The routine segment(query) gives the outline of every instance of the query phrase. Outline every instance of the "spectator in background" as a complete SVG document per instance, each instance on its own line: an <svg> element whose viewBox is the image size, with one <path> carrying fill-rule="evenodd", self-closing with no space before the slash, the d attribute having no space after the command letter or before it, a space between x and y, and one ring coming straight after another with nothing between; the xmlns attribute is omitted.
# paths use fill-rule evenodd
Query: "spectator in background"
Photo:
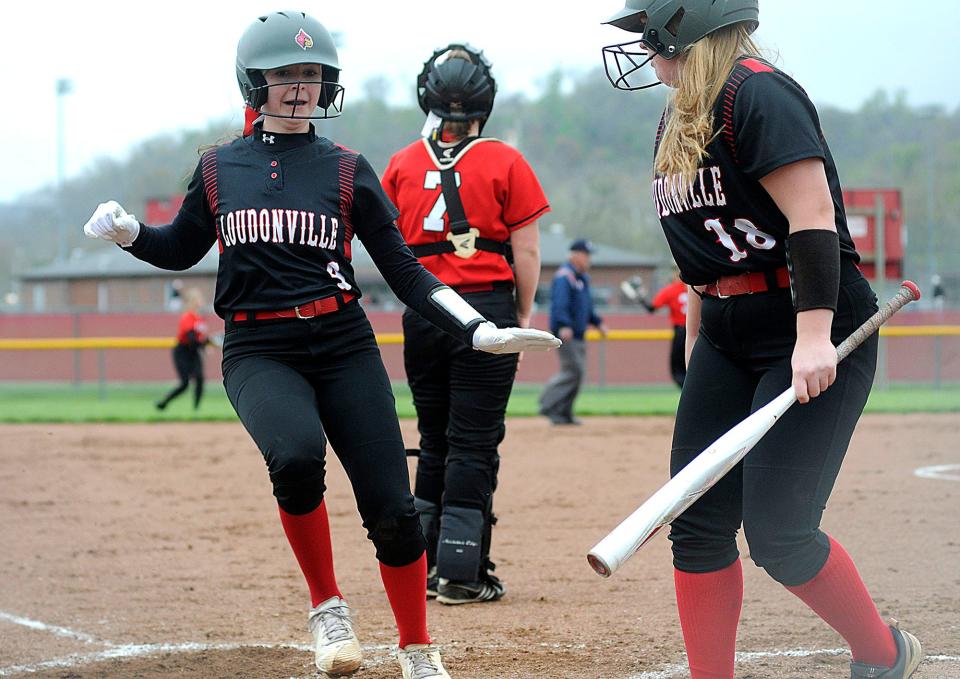
<svg viewBox="0 0 960 679"><path fill-rule="evenodd" d="M941 311L944 307L945 297L945 292L940 275L934 274L931 279L932 287L932 299L934 308Z"/></svg>
<svg viewBox="0 0 960 679"><path fill-rule="evenodd" d="M688 290L686 284L681 281L678 270L674 268L674 276L672 282L662 288L657 292L652 301L648 300L642 279L636 277L621 284L621 290L626 296L642 305L651 313L665 307L669 309L670 320L674 331L669 359L671 376L676 384L682 388L686 372L685 348L686 332L686 315L688 299Z"/></svg>
<svg viewBox="0 0 960 679"><path fill-rule="evenodd" d="M586 350L585 335L588 325L593 325L605 336L606 330L602 320L594 311L588 272L594 247L587 239L577 239L571 243L568 261L559 267L554 277L551 288L550 331L562 339L563 343L558 351L561 370L549 380L539 400L539 412L556 425L577 425L581 422L573 416L573 406L585 373L586 363Z"/></svg>
<svg viewBox="0 0 960 679"><path fill-rule="evenodd" d="M175 398L187 390L192 379L194 383L194 410L198 409L203 393L203 349L209 341L205 323L200 312L203 302L203 297L197 289L191 288L184 295L185 309L179 321L175 347L172 352L174 366L180 382L165 396L155 404L157 409L162 411Z"/></svg>
<svg viewBox="0 0 960 679"><path fill-rule="evenodd" d="M174 312L180 311L183 307L184 302L183 297L183 282L179 279L174 279L170 284L169 293L166 301L167 309Z"/></svg>

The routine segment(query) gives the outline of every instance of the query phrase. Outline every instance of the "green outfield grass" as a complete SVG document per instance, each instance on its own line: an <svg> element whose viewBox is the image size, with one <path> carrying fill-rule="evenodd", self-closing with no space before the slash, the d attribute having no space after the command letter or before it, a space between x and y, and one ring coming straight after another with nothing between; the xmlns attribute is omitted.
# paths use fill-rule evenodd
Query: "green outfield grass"
<svg viewBox="0 0 960 679"><path fill-rule="evenodd" d="M45 422L134 422L157 421L235 421L236 417L219 382L209 384L199 411L193 412L189 393L182 396L163 412L156 411L153 404L169 386L165 384L110 384L101 392L97 385L41 384L0 384L0 423ZM581 416L600 415L674 415L679 391L669 386L601 387L589 386L584 388L577 403L577 414ZM912 412L960 412L960 384L941 388L897 385L890 389L875 389L867 406L867 412L907 413ZM535 416L540 385L516 385L508 409L509 416ZM398 383L394 385L399 415L405 418L415 416L407 384Z"/></svg>

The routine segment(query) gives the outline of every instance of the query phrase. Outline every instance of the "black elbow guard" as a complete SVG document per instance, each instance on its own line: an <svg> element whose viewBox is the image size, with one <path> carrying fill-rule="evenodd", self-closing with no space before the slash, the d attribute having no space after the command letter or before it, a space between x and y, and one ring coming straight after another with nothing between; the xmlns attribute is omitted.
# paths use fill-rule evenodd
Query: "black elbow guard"
<svg viewBox="0 0 960 679"><path fill-rule="evenodd" d="M829 309L835 312L837 308L840 278L840 260L839 237L836 231L825 229L807 229L791 233L786 240L787 261L790 278L792 298L795 312L801 312L814 309Z"/></svg>

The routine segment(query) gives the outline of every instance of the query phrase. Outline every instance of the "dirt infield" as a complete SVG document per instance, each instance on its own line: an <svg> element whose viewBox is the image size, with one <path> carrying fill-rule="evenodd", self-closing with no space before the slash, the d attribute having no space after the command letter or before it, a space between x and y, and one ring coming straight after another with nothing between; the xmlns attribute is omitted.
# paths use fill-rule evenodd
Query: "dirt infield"
<svg viewBox="0 0 960 679"><path fill-rule="evenodd" d="M70 679L153 677L302 679L315 676L305 628L306 589L281 532L262 461L240 424L188 425L0 426L0 676ZM509 592L499 603L456 607L429 604L432 634L442 645L453 678L667 679L687 676L674 602L668 541L659 536L609 581L595 576L584 560L587 549L665 479L671 419L591 418L581 428L553 428L539 419L512 420L503 449L494 555ZM922 639L929 657L917 679L960 677L960 417L954 416L870 416L862 421L824 523L853 555L883 614L896 616ZM751 565L744 550L746 580L738 678L849 677L843 641L795 599ZM357 679L395 679L400 673L390 655L395 633L370 544L365 539L344 473L335 461L329 465L328 494L338 576L343 592L357 611L356 626L367 655ZM414 444L414 422L403 422L408 444ZM937 466L923 478L914 470Z"/></svg>

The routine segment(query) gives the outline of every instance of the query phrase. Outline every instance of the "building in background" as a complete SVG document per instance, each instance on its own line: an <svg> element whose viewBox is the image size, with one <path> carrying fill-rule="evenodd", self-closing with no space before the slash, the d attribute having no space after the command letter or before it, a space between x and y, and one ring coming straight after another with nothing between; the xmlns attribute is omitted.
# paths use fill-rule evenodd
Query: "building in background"
<svg viewBox="0 0 960 679"><path fill-rule="evenodd" d="M100 312L154 312L170 310L177 285L198 288L208 301L213 299L218 262L218 251L213 247L198 264L186 271L167 272L127 255L119 247L76 255L67 260L55 262L20 275L20 310L27 313ZM657 258L594 242L596 247L591 274L596 304L605 307L616 307L624 303L620 290L620 282L635 275L640 275L652 285L656 284L658 268L663 276L669 277L668 263ZM353 263L357 281L364 293L364 305L371 309L400 310L402 306L389 289L362 244L355 240L353 251ZM556 270L566 259L571 236L558 229L544 229L541 235L542 273L536 301L541 305L548 300L550 283ZM169 202L154 209L159 213L146 216L146 223L168 223L180 205ZM169 212L159 215L161 208Z"/></svg>

